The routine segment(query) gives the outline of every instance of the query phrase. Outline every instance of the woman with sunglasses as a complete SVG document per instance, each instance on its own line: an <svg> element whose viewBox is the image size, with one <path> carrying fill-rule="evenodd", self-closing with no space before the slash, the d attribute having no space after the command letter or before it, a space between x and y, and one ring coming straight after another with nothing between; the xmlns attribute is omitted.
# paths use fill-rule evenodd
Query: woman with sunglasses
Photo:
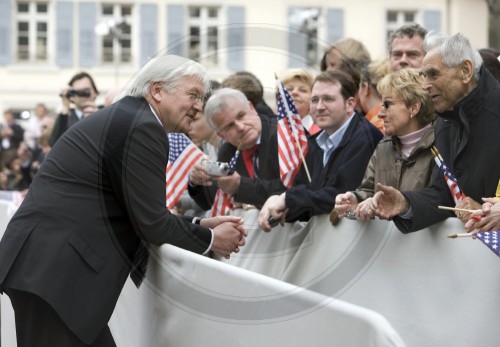
<svg viewBox="0 0 500 347"><path fill-rule="evenodd" d="M417 70L411 69L406 69L390 73L378 83L377 88L381 95L383 102L382 107L378 115L384 122L384 129L386 136L378 145L368 164L362 183L355 191L337 195L334 209L340 217L355 215L357 219L366 220L374 217L371 200L375 192L377 182L391 186L404 191L420 189L429 185L431 173L434 165L434 160L430 149L434 143L434 125L435 113L433 104L427 92L423 90L421 86L423 81Z"/></svg>

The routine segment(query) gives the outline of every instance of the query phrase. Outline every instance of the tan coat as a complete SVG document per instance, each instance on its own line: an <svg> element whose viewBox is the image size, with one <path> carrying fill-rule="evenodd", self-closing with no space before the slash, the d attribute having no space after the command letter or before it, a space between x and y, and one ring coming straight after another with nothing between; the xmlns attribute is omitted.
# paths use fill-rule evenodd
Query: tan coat
<svg viewBox="0 0 500 347"><path fill-rule="evenodd" d="M434 166L434 159L430 149L434 143L434 126L431 126L424 134L413 150L408 158L402 159L399 139L396 137L385 137L378 145L369 162L361 185L353 192L356 196L359 202L373 196L375 192L375 187L377 183L391 186L401 191L406 191L417 190L421 188L429 186L432 170Z"/></svg>

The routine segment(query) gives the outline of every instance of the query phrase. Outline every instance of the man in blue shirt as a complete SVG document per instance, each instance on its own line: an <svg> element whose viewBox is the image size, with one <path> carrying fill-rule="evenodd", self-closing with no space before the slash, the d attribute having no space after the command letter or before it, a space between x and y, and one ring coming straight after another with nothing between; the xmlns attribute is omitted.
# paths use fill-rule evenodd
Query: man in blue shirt
<svg viewBox="0 0 500 347"><path fill-rule="evenodd" d="M306 158L306 163L311 174L310 182L303 166L292 187L280 195L271 196L262 208L259 217L259 224L263 230L270 231L269 217L279 219L283 222L292 222L298 220L309 220L312 216L328 213L333 209L335 202L335 196L339 193L357 187L361 182L368 162L377 144L382 138L380 131L364 118L355 112L355 94L358 89L351 77L341 71L326 71L317 76L313 85L310 101L310 113L316 124L323 130L309 139L309 148Z"/></svg>

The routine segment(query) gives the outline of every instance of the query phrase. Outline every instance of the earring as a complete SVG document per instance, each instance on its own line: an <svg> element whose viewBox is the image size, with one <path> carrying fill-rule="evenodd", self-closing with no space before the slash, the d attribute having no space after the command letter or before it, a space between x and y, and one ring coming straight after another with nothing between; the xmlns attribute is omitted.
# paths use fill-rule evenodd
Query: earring
<svg viewBox="0 0 500 347"><path fill-rule="evenodd" d="M412 119L414 115L412 112L410 115L410 119Z"/></svg>

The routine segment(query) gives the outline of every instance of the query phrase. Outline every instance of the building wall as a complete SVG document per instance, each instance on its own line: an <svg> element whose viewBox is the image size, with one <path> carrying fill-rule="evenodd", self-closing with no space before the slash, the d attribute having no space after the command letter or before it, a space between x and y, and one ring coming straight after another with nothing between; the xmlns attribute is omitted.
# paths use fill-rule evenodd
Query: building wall
<svg viewBox="0 0 500 347"><path fill-rule="evenodd" d="M317 23L318 37L316 43L321 53L329 43L329 37L350 37L363 41L374 59L386 55L386 19L388 10L413 11L417 13L416 22L436 26L442 31L450 33L462 32L479 48L486 47L488 40L487 8L485 0L425 0L417 2L413 0L352 0L348 1L300 0L240 0L220 1L198 0L192 3L198 6L221 6L220 19L223 24L218 28L221 39L218 54L219 66L208 69L213 78L221 80L234 70L247 70L255 73L263 82L268 98L272 99L275 84L274 73L281 73L291 66L304 66L304 58L300 53L305 40L291 27L289 12L296 8L319 8L322 14ZM7 63L1 59L2 47L0 46L0 108L32 109L37 102L45 102L49 107L57 110L59 103L59 90L77 71L87 70L95 79L102 96L107 90L120 86L126 86L144 61L156 52L179 51L185 52L188 36L186 30L188 1L166 1L158 0L141 1L123 0L118 3L134 4L132 19L135 30L133 34L132 64L86 66L99 52L98 42L91 31L94 21L97 25L98 18L86 17L84 9L95 9L97 15L101 4L114 1L58 1L50 0L50 17L49 44L51 55L47 64L18 64L14 62L16 0L0 0L0 38L6 29L10 36L10 59ZM57 54L61 41L54 40L65 26L71 29L69 52ZM61 5L71 9L71 18L58 10ZM336 27L328 18L342 19ZM83 47L93 47L94 51L87 52Z"/></svg>

